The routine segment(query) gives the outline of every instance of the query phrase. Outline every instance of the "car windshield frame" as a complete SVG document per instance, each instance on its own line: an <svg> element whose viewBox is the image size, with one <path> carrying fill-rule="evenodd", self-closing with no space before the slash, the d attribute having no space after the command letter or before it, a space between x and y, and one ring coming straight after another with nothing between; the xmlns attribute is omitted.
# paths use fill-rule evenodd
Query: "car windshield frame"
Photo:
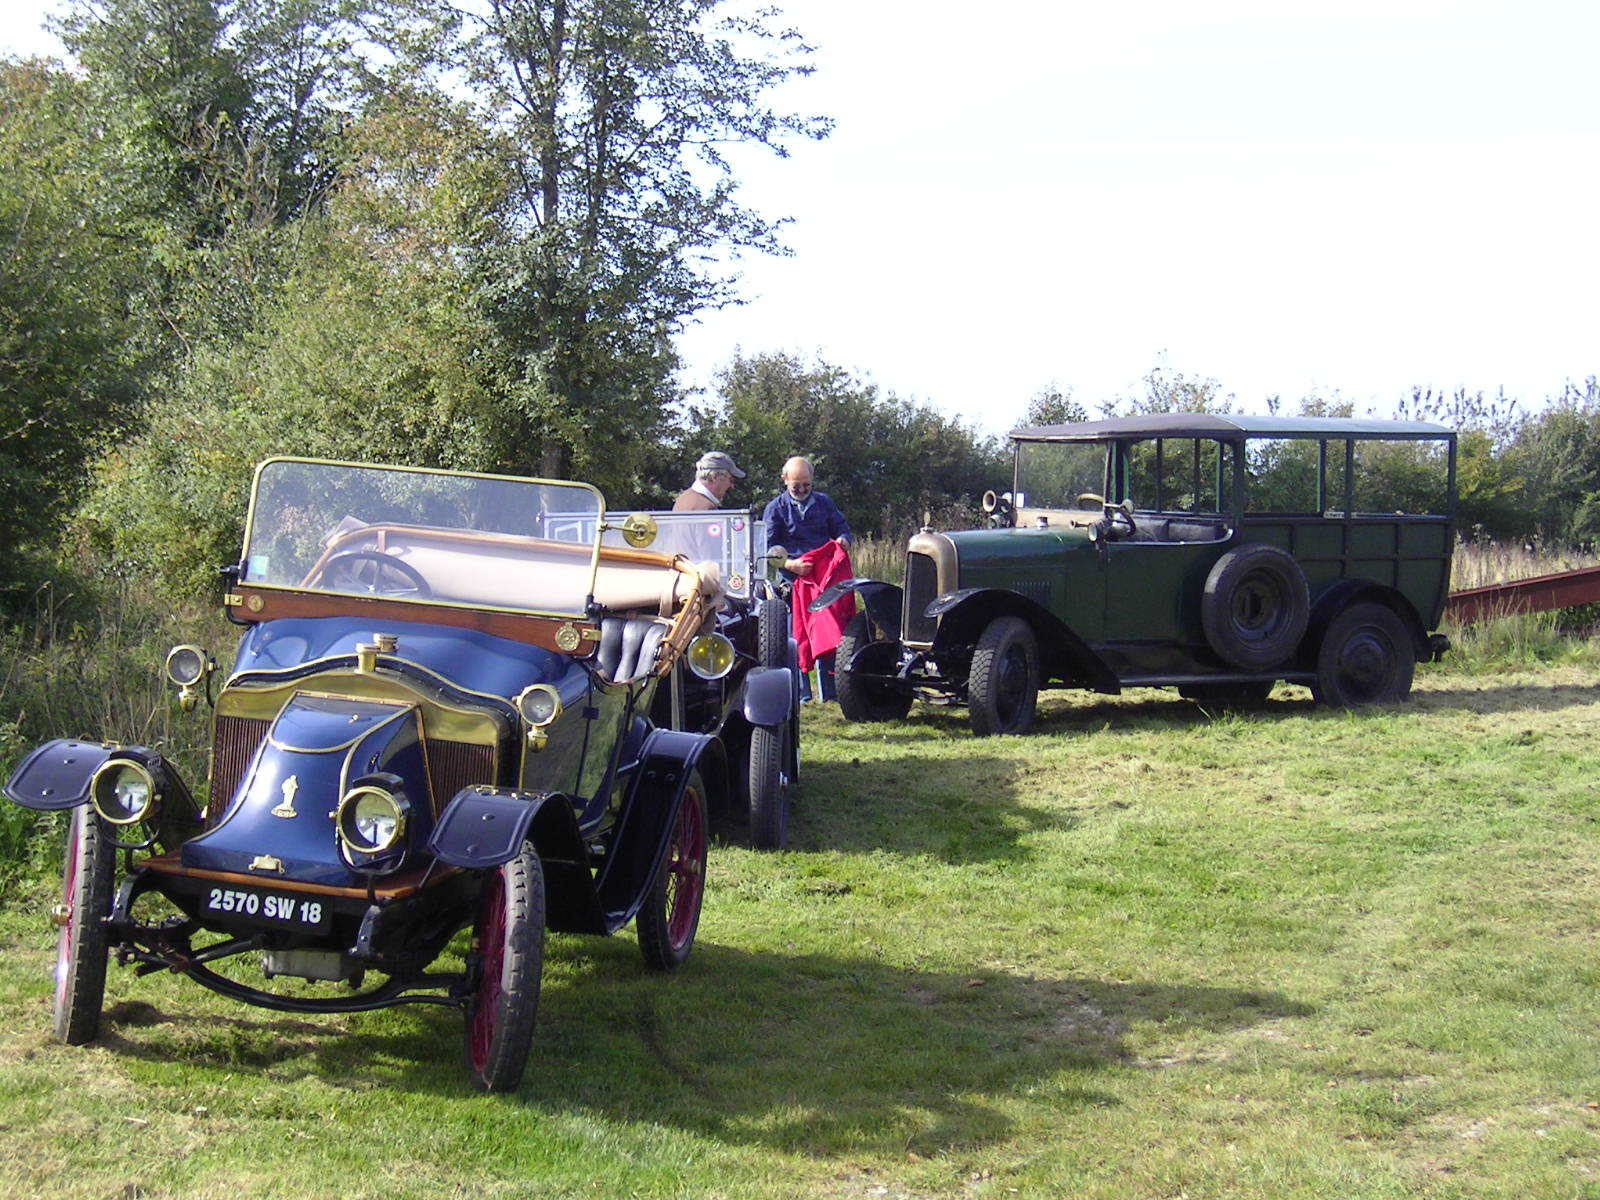
<svg viewBox="0 0 1600 1200"><path fill-rule="evenodd" d="M598 488L583 482L280 455L259 463L253 476L238 569L238 583L250 589L349 598L566 619L587 616L593 609L605 500ZM371 588L322 584L330 558L351 551L360 552L373 578ZM428 594L410 595L375 588L386 569L397 589L424 558L431 564ZM377 554L393 555L403 566L389 569ZM434 589L468 579L472 586ZM524 580L537 580L544 586L524 588ZM304 468L303 478L285 474Z"/></svg>

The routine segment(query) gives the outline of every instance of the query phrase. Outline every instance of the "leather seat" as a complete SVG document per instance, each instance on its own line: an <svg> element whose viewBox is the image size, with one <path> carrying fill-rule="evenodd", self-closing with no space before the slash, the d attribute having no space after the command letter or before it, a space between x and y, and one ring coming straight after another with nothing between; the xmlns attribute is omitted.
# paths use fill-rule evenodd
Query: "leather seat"
<svg viewBox="0 0 1600 1200"><path fill-rule="evenodd" d="M668 629L668 623L652 618L604 617L601 622L601 637L596 663L601 673L610 682L630 684L648 677L654 668L660 644Z"/></svg>

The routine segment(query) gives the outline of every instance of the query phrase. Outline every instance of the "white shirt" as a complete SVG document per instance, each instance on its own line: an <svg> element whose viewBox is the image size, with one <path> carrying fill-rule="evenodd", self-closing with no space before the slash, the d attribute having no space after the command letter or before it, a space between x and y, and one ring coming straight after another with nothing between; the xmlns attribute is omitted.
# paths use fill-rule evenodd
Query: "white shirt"
<svg viewBox="0 0 1600 1200"><path fill-rule="evenodd" d="M692 483L690 490L697 492L712 501L715 506L720 507L721 500L715 493L711 491L703 480L697 479Z"/></svg>

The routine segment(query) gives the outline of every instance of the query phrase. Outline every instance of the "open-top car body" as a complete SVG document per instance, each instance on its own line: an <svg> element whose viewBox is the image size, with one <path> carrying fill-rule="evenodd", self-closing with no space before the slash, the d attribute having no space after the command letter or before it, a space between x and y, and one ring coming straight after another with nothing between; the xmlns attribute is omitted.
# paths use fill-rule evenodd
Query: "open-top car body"
<svg viewBox="0 0 1600 1200"><path fill-rule="evenodd" d="M746 811L751 844L760 849L782 849L787 843L790 806L800 771L799 670L788 605L771 576L764 521L748 510L653 511L647 514L657 525L655 549L716 566L721 584L712 627L727 639L734 663L726 674L698 671L695 661L681 660L656 696L653 718L658 725L717 735L727 755L731 799ZM607 540L620 540L622 514L613 514Z"/></svg>
<svg viewBox="0 0 1600 1200"><path fill-rule="evenodd" d="M1415 664L1440 655L1448 643L1435 630L1447 593L1453 541L1456 445L1452 430L1421 422L1175 413L1016 430L1012 491L984 498L992 528L945 533L925 529L908 543L904 587L859 579L823 595L819 607L854 589L865 603L839 651L839 703L849 720L886 720L905 715L914 698L967 705L978 734L1017 732L1030 726L1040 686L1052 682L1114 694L1130 686L1174 686L1193 700L1224 703L1264 699L1279 679L1307 684L1318 700L1342 706L1397 701L1409 695Z"/></svg>
<svg viewBox="0 0 1600 1200"><path fill-rule="evenodd" d="M173 764L152 748L82 740L53 740L28 755L6 785L6 795L28 808L71 811L57 961L56 1032L65 1042L87 1042L97 1033L109 953L140 972L167 969L242 1002L296 1012L351 1012L410 1002L457 1005L466 1013L465 1059L474 1081L489 1091L516 1086L533 1037L545 928L607 935L634 920L646 964L665 971L684 963L693 946L705 881L708 803L727 787L722 751L714 735L655 727L649 718L658 686L684 657L699 655L717 599L714 570L650 549L652 522L640 516L625 523L630 546L604 546L603 497L586 484L277 458L256 472L240 563L227 570L226 612L247 629L214 702L208 785L200 805ZM171 653L166 667L186 709L212 690L210 655L188 645ZM457 970L429 971L463 928L471 935Z"/></svg>

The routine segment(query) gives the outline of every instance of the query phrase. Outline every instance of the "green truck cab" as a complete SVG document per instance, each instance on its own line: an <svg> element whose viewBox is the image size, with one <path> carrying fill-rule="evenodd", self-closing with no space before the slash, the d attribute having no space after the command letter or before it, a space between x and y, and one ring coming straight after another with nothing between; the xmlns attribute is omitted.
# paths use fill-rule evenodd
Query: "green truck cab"
<svg viewBox="0 0 1600 1200"><path fill-rule="evenodd" d="M852 590L864 601L839 650L839 700L846 719L870 721L903 718L914 699L967 704L977 734L1023 732L1031 723L1039 687L1054 683L1114 694L1133 686L1174 686L1187 698L1221 704L1264 700L1277 680L1308 684L1318 702L1344 706L1394 702L1409 696L1415 664L1439 657L1449 645L1436 628L1448 592L1456 492L1456 437L1450 429L1425 422L1170 413L1015 430L1013 489L984 497L991 528L943 533L924 528L908 543L904 586L857 579L819 598L817 608Z"/></svg>

